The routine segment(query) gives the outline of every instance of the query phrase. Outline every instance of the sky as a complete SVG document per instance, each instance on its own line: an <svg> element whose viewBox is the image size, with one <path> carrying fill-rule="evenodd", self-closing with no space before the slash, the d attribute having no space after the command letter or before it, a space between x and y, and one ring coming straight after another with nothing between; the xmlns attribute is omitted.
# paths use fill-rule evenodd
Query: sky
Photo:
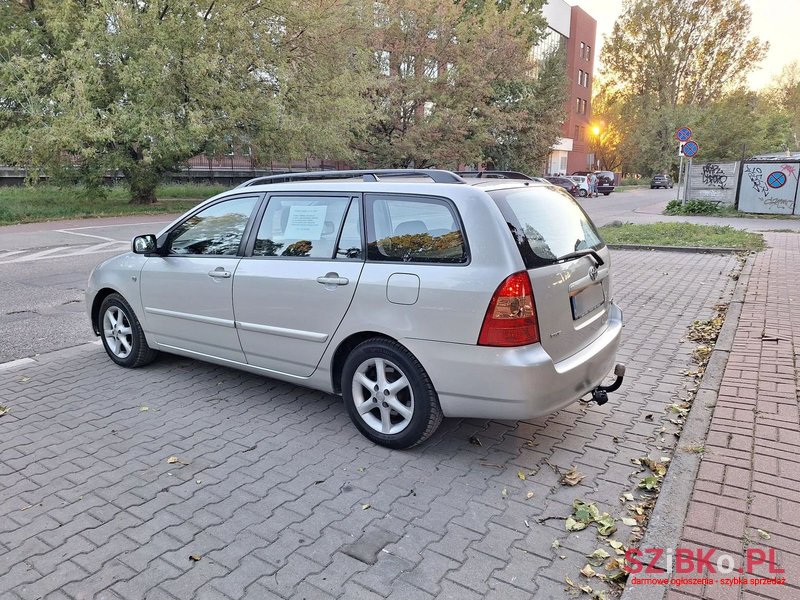
<svg viewBox="0 0 800 600"><path fill-rule="evenodd" d="M779 74L783 66L795 60L800 60L800 0L746 0L752 11L751 35L757 36L763 41L770 41L770 48L767 55L748 78L749 86L753 89L760 89L769 85L774 77ZM602 63L602 43L604 34L610 34L616 19L622 11L623 0L567 0L568 4L579 6L597 20L597 46L599 50L597 55ZM596 64L596 69L603 64Z"/></svg>

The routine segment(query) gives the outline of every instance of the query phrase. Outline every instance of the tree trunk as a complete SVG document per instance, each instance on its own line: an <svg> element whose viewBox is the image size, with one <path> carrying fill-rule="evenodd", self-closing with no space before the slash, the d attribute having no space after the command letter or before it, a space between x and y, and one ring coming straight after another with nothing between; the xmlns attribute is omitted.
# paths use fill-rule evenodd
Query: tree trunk
<svg viewBox="0 0 800 600"><path fill-rule="evenodd" d="M160 172L151 166L147 166L140 164L136 164L129 168L123 170L130 192L131 197L130 204L150 204L156 202L156 188L160 180Z"/></svg>

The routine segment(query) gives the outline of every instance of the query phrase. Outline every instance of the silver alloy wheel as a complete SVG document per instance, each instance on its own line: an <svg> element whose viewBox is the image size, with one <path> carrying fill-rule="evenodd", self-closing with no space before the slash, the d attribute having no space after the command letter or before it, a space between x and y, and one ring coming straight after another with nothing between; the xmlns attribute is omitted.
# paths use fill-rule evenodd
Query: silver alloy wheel
<svg viewBox="0 0 800 600"><path fill-rule="evenodd" d="M414 410L414 399L409 380L396 364L381 358L370 358L361 363L353 375L352 388L353 400L358 413L363 421L372 429L383 434L396 434L402 431L410 424Z"/></svg>
<svg viewBox="0 0 800 600"><path fill-rule="evenodd" d="M124 359L128 357L132 349L132 329L128 317L120 307L111 305L105 312L103 318L103 332L105 341L110 352L119 359Z"/></svg>

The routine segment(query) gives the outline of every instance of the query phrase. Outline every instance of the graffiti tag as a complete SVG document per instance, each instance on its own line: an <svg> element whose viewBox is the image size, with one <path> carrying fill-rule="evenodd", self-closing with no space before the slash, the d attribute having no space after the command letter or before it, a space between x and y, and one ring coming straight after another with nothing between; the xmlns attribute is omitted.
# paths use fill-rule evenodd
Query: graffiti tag
<svg viewBox="0 0 800 600"><path fill-rule="evenodd" d="M786 207L791 206L793 202L792 199L776 198L765 198L762 205L767 206Z"/></svg>
<svg viewBox="0 0 800 600"><path fill-rule="evenodd" d="M702 180L704 185L715 186L721 189L725 189L728 177L720 167L719 165L713 164L705 164L702 169Z"/></svg>
<svg viewBox="0 0 800 600"><path fill-rule="evenodd" d="M766 198L770 192L770 188L763 179L763 173L761 168L753 165L747 165L745 172L751 182L753 188L756 193L761 194Z"/></svg>

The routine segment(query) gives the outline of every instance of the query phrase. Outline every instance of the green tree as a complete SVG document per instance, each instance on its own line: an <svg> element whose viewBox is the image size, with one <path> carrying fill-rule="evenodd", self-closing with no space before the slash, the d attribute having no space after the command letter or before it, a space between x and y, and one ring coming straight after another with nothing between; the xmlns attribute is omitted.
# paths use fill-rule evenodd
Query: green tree
<svg viewBox="0 0 800 600"><path fill-rule="evenodd" d="M701 110L695 110L692 121L695 125L696 138L702 141L703 158L709 160L739 160L745 154L749 155L770 152L784 147L790 127L790 117L769 101L766 95L743 89L739 89L708 105Z"/></svg>
<svg viewBox="0 0 800 600"><path fill-rule="evenodd" d="M266 3L240 0L32 0L14 2L0 1L0 157L3 161L97 184L107 171L122 171L135 203L155 201L155 187L164 172L174 169L193 155L237 148L253 142L266 158L310 151L318 155L347 152L351 123L361 121L359 96L365 77L352 46L363 47L359 4L343 0L299 2L284 0Z"/></svg>
<svg viewBox="0 0 800 600"><path fill-rule="evenodd" d="M795 60L783 68L780 74L767 91L766 95L771 105L781 112L787 120L786 127L783 133L784 139L779 142L781 147L800 151L800 60Z"/></svg>
<svg viewBox="0 0 800 600"><path fill-rule="evenodd" d="M676 144L672 136L676 128L687 123L681 121L687 116L687 107L704 107L721 99L725 94L738 88L757 62L763 57L768 45L750 36L751 11L744 0L625 0L622 12L603 48L604 78L620 93L616 98L627 118L622 149L626 168L634 167L644 173L668 169L673 162Z"/></svg>
<svg viewBox="0 0 800 600"><path fill-rule="evenodd" d="M498 164L530 168L534 158L543 157L559 134L563 96L560 89L563 73L550 68L538 76L530 59L531 46L541 37L544 27L539 0L525 3L506 1L438 2L434 0L397 0L376 5L374 38L376 83L369 97L374 116L364 134L357 139L356 147L365 162L394 167L457 166L461 163L479 163L488 158Z"/></svg>

